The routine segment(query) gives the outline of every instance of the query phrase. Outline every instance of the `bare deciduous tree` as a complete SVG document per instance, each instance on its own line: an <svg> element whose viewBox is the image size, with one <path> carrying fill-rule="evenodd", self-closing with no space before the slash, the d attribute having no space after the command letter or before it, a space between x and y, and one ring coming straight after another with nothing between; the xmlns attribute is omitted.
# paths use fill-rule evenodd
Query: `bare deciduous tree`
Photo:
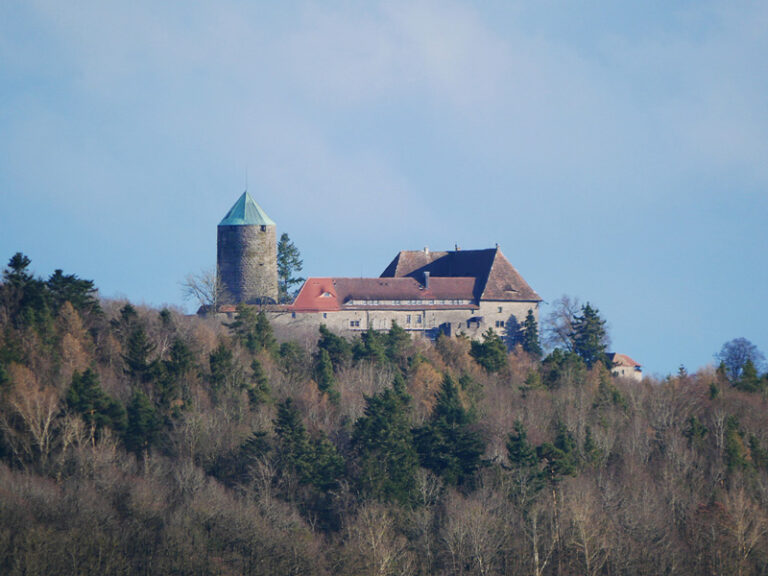
<svg viewBox="0 0 768 576"><path fill-rule="evenodd" d="M181 284L182 293L185 300L189 300L196 301L201 308L205 308L216 311L220 305L228 300L228 292L222 282L216 269L208 268L196 274L189 274Z"/></svg>
<svg viewBox="0 0 768 576"><path fill-rule="evenodd" d="M572 351L573 347L572 336L574 330L573 325L574 320L581 310L581 304L578 298L574 298L564 295L551 303L551 310L544 318L541 324L544 344L549 348L561 348L565 350Z"/></svg>
<svg viewBox="0 0 768 576"><path fill-rule="evenodd" d="M40 384L32 371L18 364L12 364L10 370L13 387L8 399L9 406L15 415L18 425L4 415L0 423L12 443L13 449L19 459L39 459L41 465L45 470L55 436L56 418L60 410L60 402L59 393L54 387Z"/></svg>

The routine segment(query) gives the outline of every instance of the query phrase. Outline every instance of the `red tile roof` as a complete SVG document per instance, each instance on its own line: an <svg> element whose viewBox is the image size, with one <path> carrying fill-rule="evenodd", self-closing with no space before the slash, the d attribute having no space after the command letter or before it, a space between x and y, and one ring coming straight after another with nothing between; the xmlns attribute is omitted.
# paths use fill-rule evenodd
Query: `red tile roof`
<svg viewBox="0 0 768 576"><path fill-rule="evenodd" d="M419 308L475 308L474 295L475 279L466 277L430 278L427 287L411 276L401 278L309 278L301 289L294 302L289 308L293 311L308 312L330 311L353 308L394 308L398 309ZM463 304L445 303L451 300L463 301ZM401 301L418 301L417 305ZM353 301L364 301L356 304ZM394 303L401 300L400 304Z"/></svg>
<svg viewBox="0 0 768 576"><path fill-rule="evenodd" d="M638 368L642 366L640 364L628 356L624 354L616 353L609 353L608 356L615 366L633 367Z"/></svg>

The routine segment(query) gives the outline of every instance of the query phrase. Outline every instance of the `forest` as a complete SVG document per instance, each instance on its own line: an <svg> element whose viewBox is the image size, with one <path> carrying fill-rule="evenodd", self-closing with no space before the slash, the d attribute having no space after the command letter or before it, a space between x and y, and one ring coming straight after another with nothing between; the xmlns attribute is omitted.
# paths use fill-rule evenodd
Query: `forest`
<svg viewBox="0 0 768 576"><path fill-rule="evenodd" d="M0 575L60 575L601 575L670 574L747 575L768 573L768 379L758 352L739 357L726 348L720 366L635 382L613 376L605 356L604 321L589 303L550 321L559 345L542 348L537 320L531 315L508 343L489 331L480 341L441 337L429 343L395 325L387 332L366 331L349 340L322 328L310 338L275 333L266 316L254 307L239 306L234 319L205 318L99 298L94 282L57 270L47 279L34 276L29 258L17 252L5 268L0 285Z"/></svg>

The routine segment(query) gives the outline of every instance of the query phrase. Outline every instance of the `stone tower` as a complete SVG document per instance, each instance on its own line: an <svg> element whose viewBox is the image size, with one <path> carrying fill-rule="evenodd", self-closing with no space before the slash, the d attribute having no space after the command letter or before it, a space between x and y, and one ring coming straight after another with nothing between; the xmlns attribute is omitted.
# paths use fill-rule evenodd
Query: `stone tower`
<svg viewBox="0 0 768 576"><path fill-rule="evenodd" d="M241 196L218 225L217 252L217 262L219 278L227 293L223 299L235 303L264 304L277 302L278 292L276 225L250 196L246 191Z"/></svg>

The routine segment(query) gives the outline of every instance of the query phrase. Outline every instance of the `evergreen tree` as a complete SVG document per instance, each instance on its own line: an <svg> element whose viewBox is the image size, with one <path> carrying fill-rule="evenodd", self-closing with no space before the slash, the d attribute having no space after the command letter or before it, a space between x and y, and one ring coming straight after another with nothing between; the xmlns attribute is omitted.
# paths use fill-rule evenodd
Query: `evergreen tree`
<svg viewBox="0 0 768 576"><path fill-rule="evenodd" d="M602 362L606 367L610 368L609 362L606 357L607 337L604 320L600 318L598 310L588 303L581 307L581 315L574 316L573 325L573 331L571 335L573 350L585 363L588 369L597 363Z"/></svg>
<svg viewBox="0 0 768 576"><path fill-rule="evenodd" d="M744 433L740 428L739 420L734 416L728 416L725 421L724 442L724 455L727 471L732 472L738 469L742 469L747 468L750 462L747 446L744 441Z"/></svg>
<svg viewBox="0 0 768 576"><path fill-rule="evenodd" d="M318 490L325 492L335 489L338 485L339 480L343 474L345 465L343 457L338 453L335 447L328 439L325 435L321 433L311 440L312 456L312 472L310 480L311 485Z"/></svg>
<svg viewBox="0 0 768 576"><path fill-rule="evenodd" d="M315 377L317 384L319 390L327 395L334 401L338 401L338 393L335 387L335 378L332 364L329 353L325 350L320 350L315 367Z"/></svg>
<svg viewBox="0 0 768 576"><path fill-rule="evenodd" d="M264 311L240 302L236 309L236 317L234 321L227 325L233 333L237 340L250 352L255 354L263 349L274 355L278 349L277 343L270 323Z"/></svg>
<svg viewBox="0 0 768 576"><path fill-rule="evenodd" d="M253 359L251 366L251 373L250 385L248 389L249 400L252 406L256 406L270 401L271 394L271 390L269 386L268 379L261 364L257 359Z"/></svg>
<svg viewBox="0 0 768 576"><path fill-rule="evenodd" d="M603 457L603 451L596 445L590 425L585 427L585 436L583 448L583 452L585 461L595 466L599 465Z"/></svg>
<svg viewBox="0 0 768 576"><path fill-rule="evenodd" d="M302 270L303 266L303 262L298 249L290 239L287 233L283 233L278 243L278 251L277 258L279 298L279 302L287 302L291 300L291 291L292 287L303 282L304 278L300 277L294 275Z"/></svg>
<svg viewBox="0 0 768 576"><path fill-rule="evenodd" d="M446 373L435 406L429 420L426 425L414 430L415 443L422 466L431 470L440 476L449 484L459 485L471 481L480 464L480 460L485 448L482 438L471 426L472 422L468 413L462 404L456 384L450 375Z"/></svg>
<svg viewBox="0 0 768 576"><path fill-rule="evenodd" d="M160 430L161 420L150 400L145 393L140 390L135 390L127 408L127 427L124 440L127 449L139 455L148 450L155 441Z"/></svg>
<svg viewBox="0 0 768 576"><path fill-rule="evenodd" d="M126 346L126 353L122 356L126 366L126 373L136 382L146 383L152 379L154 365L149 357L156 347L149 340L143 327L137 324L130 333Z"/></svg>
<svg viewBox="0 0 768 576"><path fill-rule="evenodd" d="M757 371L756 367L751 358L747 358L741 370L741 374L739 379L734 386L737 388L749 392L760 391L762 383Z"/></svg>
<svg viewBox="0 0 768 576"><path fill-rule="evenodd" d="M353 346L353 356L356 361L362 361L366 360L376 363L384 362L387 358L387 345L384 335L369 327L362 333L360 337Z"/></svg>
<svg viewBox="0 0 768 576"><path fill-rule="evenodd" d="M689 446L694 446L699 449L703 448L703 440L708 433L708 429L697 416L693 415L689 417L682 435L688 439Z"/></svg>
<svg viewBox="0 0 768 576"><path fill-rule="evenodd" d="M536 359L540 359L543 353L540 343L538 325L532 309L529 309L521 331L521 345L524 351Z"/></svg>
<svg viewBox="0 0 768 576"><path fill-rule="evenodd" d="M536 452L540 462L544 465L545 478L552 484L557 484L564 476L574 476L577 472L577 459L576 444L572 435L562 423L559 423L556 437L554 443L544 443L536 448Z"/></svg>
<svg viewBox="0 0 768 576"><path fill-rule="evenodd" d="M551 389L582 383L586 375L586 367L584 361L576 353L562 350L557 348L543 360L541 367L544 385Z"/></svg>
<svg viewBox="0 0 768 576"><path fill-rule="evenodd" d="M309 436L303 423L299 412L290 397L278 405L277 417L274 423L275 431L279 441L282 467L288 472L296 475L300 483L307 483L311 480L313 467L312 460L313 455Z"/></svg>
<svg viewBox="0 0 768 576"><path fill-rule="evenodd" d="M156 363L153 371L155 378L156 401L166 416L178 416L183 405L182 398L182 384L187 374L193 369L193 354L185 342L178 336L173 339L169 353L169 359Z"/></svg>
<svg viewBox="0 0 768 576"><path fill-rule="evenodd" d="M52 303L54 310L58 311L67 300L79 313L84 314L93 312L100 313L101 311L97 297L97 291L94 285L93 281L80 279L75 275L64 275L61 269L56 269L46 283L51 296Z"/></svg>
<svg viewBox="0 0 768 576"><path fill-rule="evenodd" d="M335 372L337 372L351 361L352 357L352 347L347 339L337 335L328 329L325 325L321 325L319 329L320 337L318 341L318 351L325 350L329 356Z"/></svg>
<svg viewBox="0 0 768 576"><path fill-rule="evenodd" d="M23 286L31 282L34 278L32 274L28 271L31 261L27 256L20 252L16 252L10 259L7 268L3 274L4 281L9 284L16 286Z"/></svg>
<svg viewBox="0 0 768 576"><path fill-rule="evenodd" d="M472 341L470 353L477 363L481 366L488 372L497 372L506 366L507 362L507 350L501 337L490 327L483 335L483 342Z"/></svg>
<svg viewBox="0 0 768 576"><path fill-rule="evenodd" d="M175 337L170 348L170 358L166 362L169 372L178 378L188 373L192 370L194 357L192 352L189 347L183 339L179 337Z"/></svg>
<svg viewBox="0 0 768 576"><path fill-rule="evenodd" d="M73 373L71 383L66 396L67 407L80 415L86 425L97 431L104 427L108 427L120 433L126 428L126 414L121 404L107 395L101 388L96 374L90 368L85 370L82 374L77 371Z"/></svg>
<svg viewBox="0 0 768 576"><path fill-rule="evenodd" d="M538 467L539 461L535 449L528 440L526 428L519 420L514 423L514 431L509 434L506 446L512 480L511 490L510 494L515 503L525 510L527 506L544 486L544 478Z"/></svg>
<svg viewBox="0 0 768 576"><path fill-rule="evenodd" d="M245 384L234 358L232 349L222 342L209 355L210 378L211 388L216 397L223 389L228 388L237 389Z"/></svg>
<svg viewBox="0 0 768 576"><path fill-rule="evenodd" d="M329 490L336 485L343 471L344 465L343 459L337 452L334 446L321 433L316 439L311 439L301 419L300 413L293 403L292 399L288 398L278 405L277 418L275 422L275 432L279 441L281 462L287 472L294 475L300 484L308 484L319 490Z"/></svg>
<svg viewBox="0 0 768 576"><path fill-rule="evenodd" d="M8 267L3 273L4 283L0 292L0 303L3 303L13 324L17 327L33 327L45 341L49 342L53 332L53 321L50 308L50 293L43 281L33 276L28 270L31 263L30 259L22 253L17 253L9 260Z"/></svg>
<svg viewBox="0 0 768 576"><path fill-rule="evenodd" d="M409 424L410 398L407 393L402 377L398 374L395 379L393 387L366 399L365 413L354 424L353 441L358 461L358 481L363 492L374 498L384 501L395 501L405 504L412 498L415 487L415 474L418 467L418 458Z"/></svg>
<svg viewBox="0 0 768 576"><path fill-rule="evenodd" d="M257 315L255 326L253 332L253 337L256 343L256 350L264 350L269 353L274 355L278 348L272 327L264 311L261 309Z"/></svg>
<svg viewBox="0 0 768 576"><path fill-rule="evenodd" d="M406 359L406 354L407 348L410 343L410 336L406 330L401 327L393 320L392 325L387 334L386 339L386 355L390 362L405 369Z"/></svg>

